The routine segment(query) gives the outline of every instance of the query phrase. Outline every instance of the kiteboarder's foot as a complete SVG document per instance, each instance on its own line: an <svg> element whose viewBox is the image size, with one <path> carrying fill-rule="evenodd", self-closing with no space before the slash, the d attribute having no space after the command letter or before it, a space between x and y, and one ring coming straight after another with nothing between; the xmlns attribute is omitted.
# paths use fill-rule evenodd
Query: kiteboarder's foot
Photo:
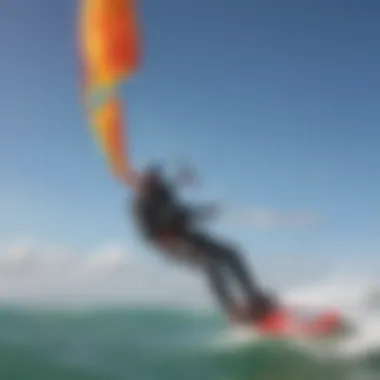
<svg viewBox="0 0 380 380"><path fill-rule="evenodd" d="M261 322L278 310L277 304L273 298L263 294L258 296L253 300L252 304L245 307L236 307L229 312L229 318L232 323L243 324L248 324Z"/></svg>
<svg viewBox="0 0 380 380"><path fill-rule="evenodd" d="M254 300L252 309L250 314L251 320L255 321L253 322L258 322L264 319L270 315L278 309L277 303L273 300L275 299L263 294L259 296Z"/></svg>

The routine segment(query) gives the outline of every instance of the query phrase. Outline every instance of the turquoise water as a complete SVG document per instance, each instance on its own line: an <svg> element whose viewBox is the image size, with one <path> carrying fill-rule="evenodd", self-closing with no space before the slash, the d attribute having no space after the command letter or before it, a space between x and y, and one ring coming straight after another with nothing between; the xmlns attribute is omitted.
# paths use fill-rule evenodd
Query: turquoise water
<svg viewBox="0 0 380 380"><path fill-rule="evenodd" d="M204 380L246 380L250 379L267 380L301 380L380 379L380 354L374 353L347 358L330 355L319 356L310 351L285 342L253 341L247 344L218 347L217 340L229 333L227 326L218 317L168 310L141 309L137 310L98 310L76 311L33 310L25 311L9 308L0 310L0 379L37 380L117 380L121 379L152 380L191 379Z"/></svg>

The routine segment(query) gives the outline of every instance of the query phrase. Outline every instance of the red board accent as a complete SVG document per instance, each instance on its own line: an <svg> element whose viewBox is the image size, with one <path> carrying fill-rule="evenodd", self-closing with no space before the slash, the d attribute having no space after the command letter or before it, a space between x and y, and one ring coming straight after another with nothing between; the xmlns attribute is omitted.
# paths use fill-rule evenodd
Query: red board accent
<svg viewBox="0 0 380 380"><path fill-rule="evenodd" d="M325 336L333 333L341 326L343 321L342 317L338 312L332 311L326 311L318 314L311 318L299 316L287 310L281 310L273 313L258 323L255 323L253 327L261 334L265 335L280 336L290 336L294 335L307 337L308 336L312 337Z"/></svg>

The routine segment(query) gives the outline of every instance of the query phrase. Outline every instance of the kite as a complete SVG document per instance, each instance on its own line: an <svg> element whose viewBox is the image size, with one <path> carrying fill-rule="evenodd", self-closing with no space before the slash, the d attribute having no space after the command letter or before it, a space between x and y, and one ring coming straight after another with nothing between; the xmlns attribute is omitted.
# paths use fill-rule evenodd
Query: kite
<svg viewBox="0 0 380 380"><path fill-rule="evenodd" d="M113 174L122 180L128 168L128 162L124 137L125 128L123 116L124 112L123 103L119 91L120 85L131 77L140 66L140 37L134 0L79 0L78 25L78 44L82 74L82 95L89 121L92 126L92 131L102 150Z"/></svg>

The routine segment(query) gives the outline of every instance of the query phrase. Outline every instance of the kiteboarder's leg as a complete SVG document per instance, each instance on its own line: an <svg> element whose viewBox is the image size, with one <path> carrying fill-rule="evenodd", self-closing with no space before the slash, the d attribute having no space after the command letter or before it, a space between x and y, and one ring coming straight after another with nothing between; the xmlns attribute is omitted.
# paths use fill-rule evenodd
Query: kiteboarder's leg
<svg viewBox="0 0 380 380"><path fill-rule="evenodd" d="M232 248L224 245L215 244L213 253L224 267L224 273L221 273L221 280L225 282L226 287L230 280L228 273L236 279L245 295L246 307L240 308L236 306L234 310L243 318L252 319L256 320L265 316L272 308L272 306L269 301L263 293L261 289L255 281L253 276L249 272L247 266L239 252Z"/></svg>
<svg viewBox="0 0 380 380"><path fill-rule="evenodd" d="M230 313L233 308L235 312L239 311L237 305L233 304L231 297L227 290L229 287L229 279L225 272L228 272L234 276L245 294L246 300L246 318L254 319L258 319L264 316L273 309L274 305L264 294L248 271L247 266L244 262L239 252L235 249L224 244L217 242L205 234L191 233L186 236L187 242L193 247L197 254L205 262L213 289L218 296L222 304L228 308Z"/></svg>
<svg viewBox="0 0 380 380"><path fill-rule="evenodd" d="M224 268L218 263L213 262L212 265L206 265L205 268L209 281L210 287L213 293L216 297L223 311L229 315L233 315L238 309L238 305L234 301L231 295L229 287L227 285L222 272Z"/></svg>

